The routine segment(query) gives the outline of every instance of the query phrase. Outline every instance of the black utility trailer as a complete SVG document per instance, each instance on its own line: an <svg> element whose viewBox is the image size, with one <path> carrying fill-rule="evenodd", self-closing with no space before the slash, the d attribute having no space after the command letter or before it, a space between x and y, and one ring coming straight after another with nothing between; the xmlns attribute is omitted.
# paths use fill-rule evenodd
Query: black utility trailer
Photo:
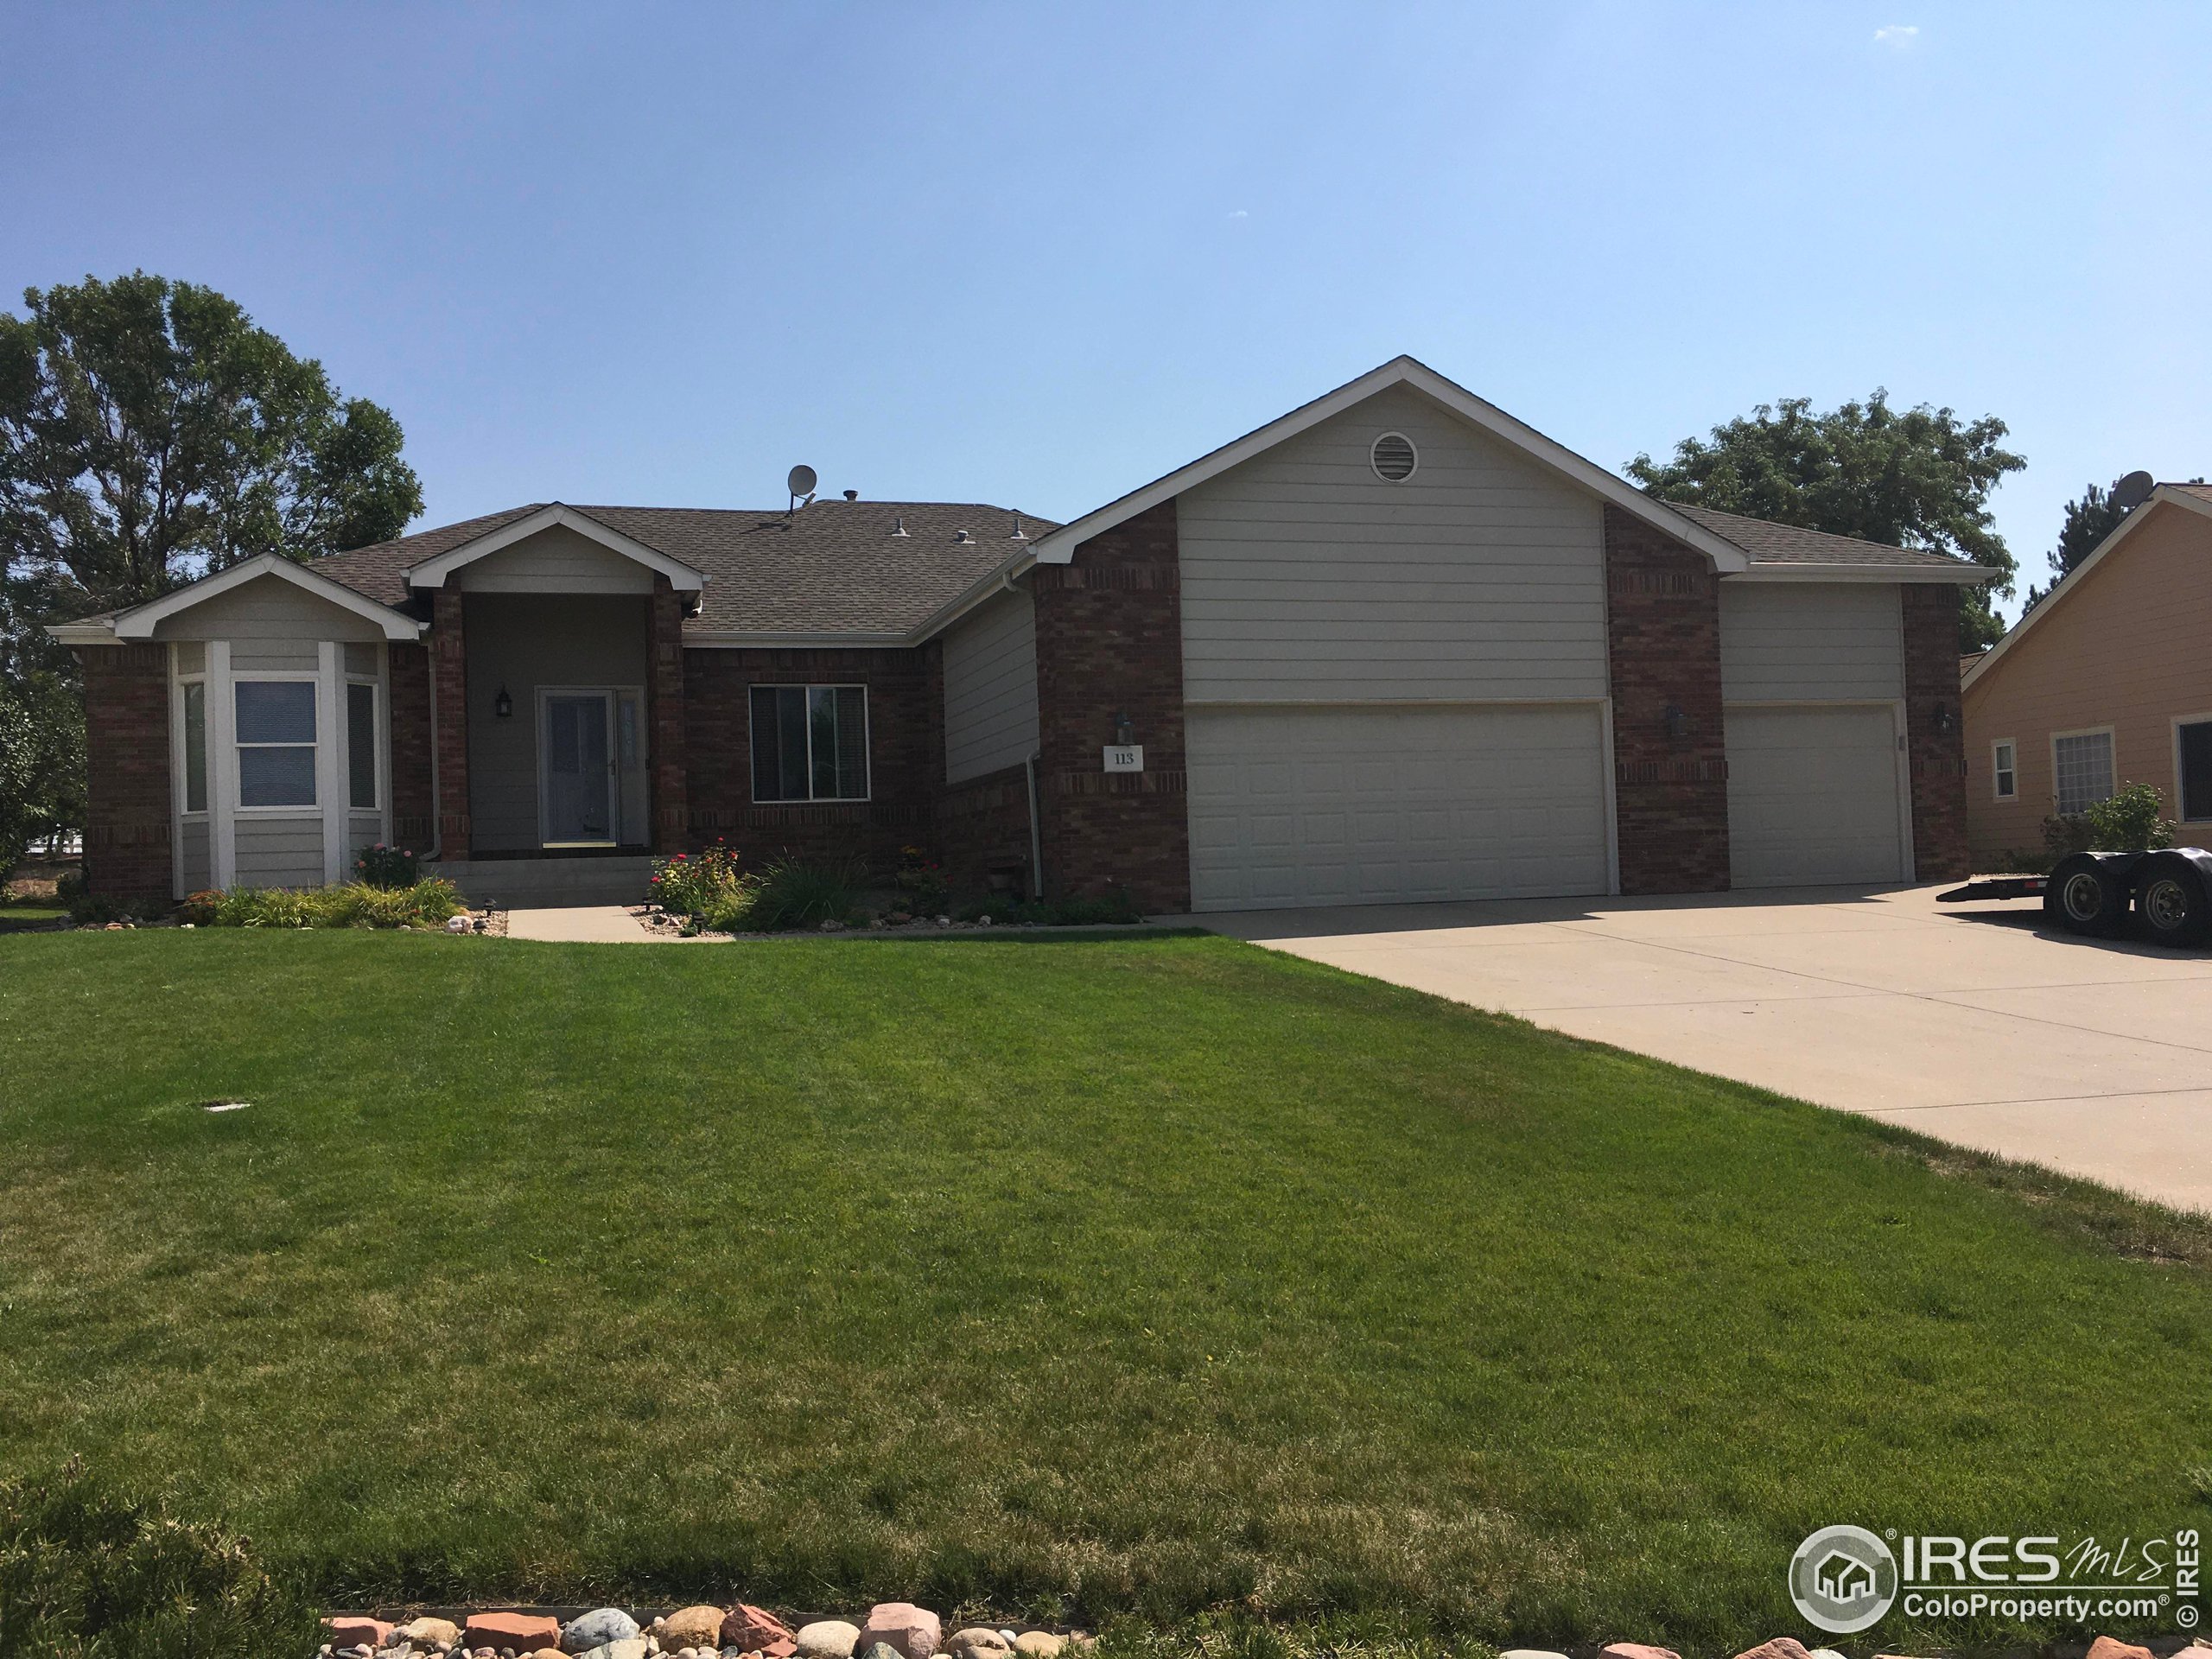
<svg viewBox="0 0 2212 1659"><path fill-rule="evenodd" d="M1940 903L2040 897L2045 917L2067 931L2096 937L2115 938L2127 930L2132 914L2156 943L2180 946L2201 944L2212 936L2212 853L2196 847L2148 852L2074 854L2061 861L2048 876L2007 876L1977 880L1937 895Z"/></svg>

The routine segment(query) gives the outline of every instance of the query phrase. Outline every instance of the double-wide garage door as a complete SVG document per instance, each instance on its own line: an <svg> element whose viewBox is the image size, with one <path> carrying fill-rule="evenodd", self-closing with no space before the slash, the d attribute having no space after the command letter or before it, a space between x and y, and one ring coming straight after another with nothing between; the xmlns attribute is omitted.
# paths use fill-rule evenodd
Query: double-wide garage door
<svg viewBox="0 0 2212 1659"><path fill-rule="evenodd" d="M1887 881L1908 878L1901 816L1896 720L1890 706L1728 708L1726 715L1732 886L1739 888Z"/></svg>
<svg viewBox="0 0 2212 1659"><path fill-rule="evenodd" d="M1599 709L1588 704L1522 707L1192 709L1186 726L1192 899L1198 911L1600 893L1608 887L1604 747Z"/></svg>

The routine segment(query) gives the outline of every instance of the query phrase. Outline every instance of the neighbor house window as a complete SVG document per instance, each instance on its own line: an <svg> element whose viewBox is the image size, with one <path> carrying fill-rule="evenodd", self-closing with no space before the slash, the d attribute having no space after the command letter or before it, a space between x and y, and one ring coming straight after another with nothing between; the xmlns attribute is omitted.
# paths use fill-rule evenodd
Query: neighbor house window
<svg viewBox="0 0 2212 1659"><path fill-rule="evenodd" d="M198 813L207 810L207 776L206 683L195 680L181 685L183 725L185 812Z"/></svg>
<svg viewBox="0 0 2212 1659"><path fill-rule="evenodd" d="M372 810L378 808L377 688L373 683L349 682L346 688L347 747L350 806L354 810Z"/></svg>
<svg viewBox="0 0 2212 1659"><path fill-rule="evenodd" d="M2094 804L2109 798L2113 794L2113 734L2109 730L2056 736L2052 740L2057 811L2062 816L2078 814Z"/></svg>
<svg viewBox="0 0 2212 1659"><path fill-rule="evenodd" d="M240 807L309 807L316 804L316 683L312 679L276 680L239 680L233 686Z"/></svg>
<svg viewBox="0 0 2212 1659"><path fill-rule="evenodd" d="M1993 747L1993 797L1999 800L2011 800L2016 798L2018 792L2016 745L2012 740L1997 741Z"/></svg>
<svg viewBox="0 0 2212 1659"><path fill-rule="evenodd" d="M2179 725L2177 733L2180 814L2184 820L2212 820L2212 719Z"/></svg>
<svg viewBox="0 0 2212 1659"><path fill-rule="evenodd" d="M756 686L752 690L750 708L753 795L756 803L867 799L869 788L866 695L861 686Z"/></svg>

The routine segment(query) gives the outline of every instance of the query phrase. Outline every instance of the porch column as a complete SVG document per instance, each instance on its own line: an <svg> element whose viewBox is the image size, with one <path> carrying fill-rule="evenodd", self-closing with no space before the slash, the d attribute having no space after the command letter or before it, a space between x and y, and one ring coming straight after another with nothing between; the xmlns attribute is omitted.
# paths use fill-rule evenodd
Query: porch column
<svg viewBox="0 0 2212 1659"><path fill-rule="evenodd" d="M656 574L651 607L649 710L654 851L665 854L689 849L689 838L682 602L664 575Z"/></svg>
<svg viewBox="0 0 2212 1659"><path fill-rule="evenodd" d="M472 831L469 800L466 643L463 625L463 595L456 590L442 588L434 591L431 648L435 691L433 744L436 771L438 829L441 860L467 860Z"/></svg>

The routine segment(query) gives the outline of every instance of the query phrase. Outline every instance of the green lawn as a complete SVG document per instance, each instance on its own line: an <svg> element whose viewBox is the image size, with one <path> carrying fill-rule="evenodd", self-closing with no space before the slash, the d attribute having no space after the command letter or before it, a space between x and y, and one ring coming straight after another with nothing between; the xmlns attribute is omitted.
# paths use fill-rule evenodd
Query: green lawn
<svg viewBox="0 0 2212 1659"><path fill-rule="evenodd" d="M822 1611L891 1594L1014 1613L1176 1618L1227 1603L1531 1642L1638 1637L1710 1652L1792 1630L1783 1565L1807 1531L1841 1519L1917 1532L2145 1534L2212 1514L2212 1242L2203 1224L1955 1155L1872 1125L1216 938L575 947L425 937L198 931L16 937L0 953L0 1474L67 1459L232 1520L343 1599L721 1595ZM1895 1613L1853 1650L2053 1633L1912 1626Z"/></svg>

